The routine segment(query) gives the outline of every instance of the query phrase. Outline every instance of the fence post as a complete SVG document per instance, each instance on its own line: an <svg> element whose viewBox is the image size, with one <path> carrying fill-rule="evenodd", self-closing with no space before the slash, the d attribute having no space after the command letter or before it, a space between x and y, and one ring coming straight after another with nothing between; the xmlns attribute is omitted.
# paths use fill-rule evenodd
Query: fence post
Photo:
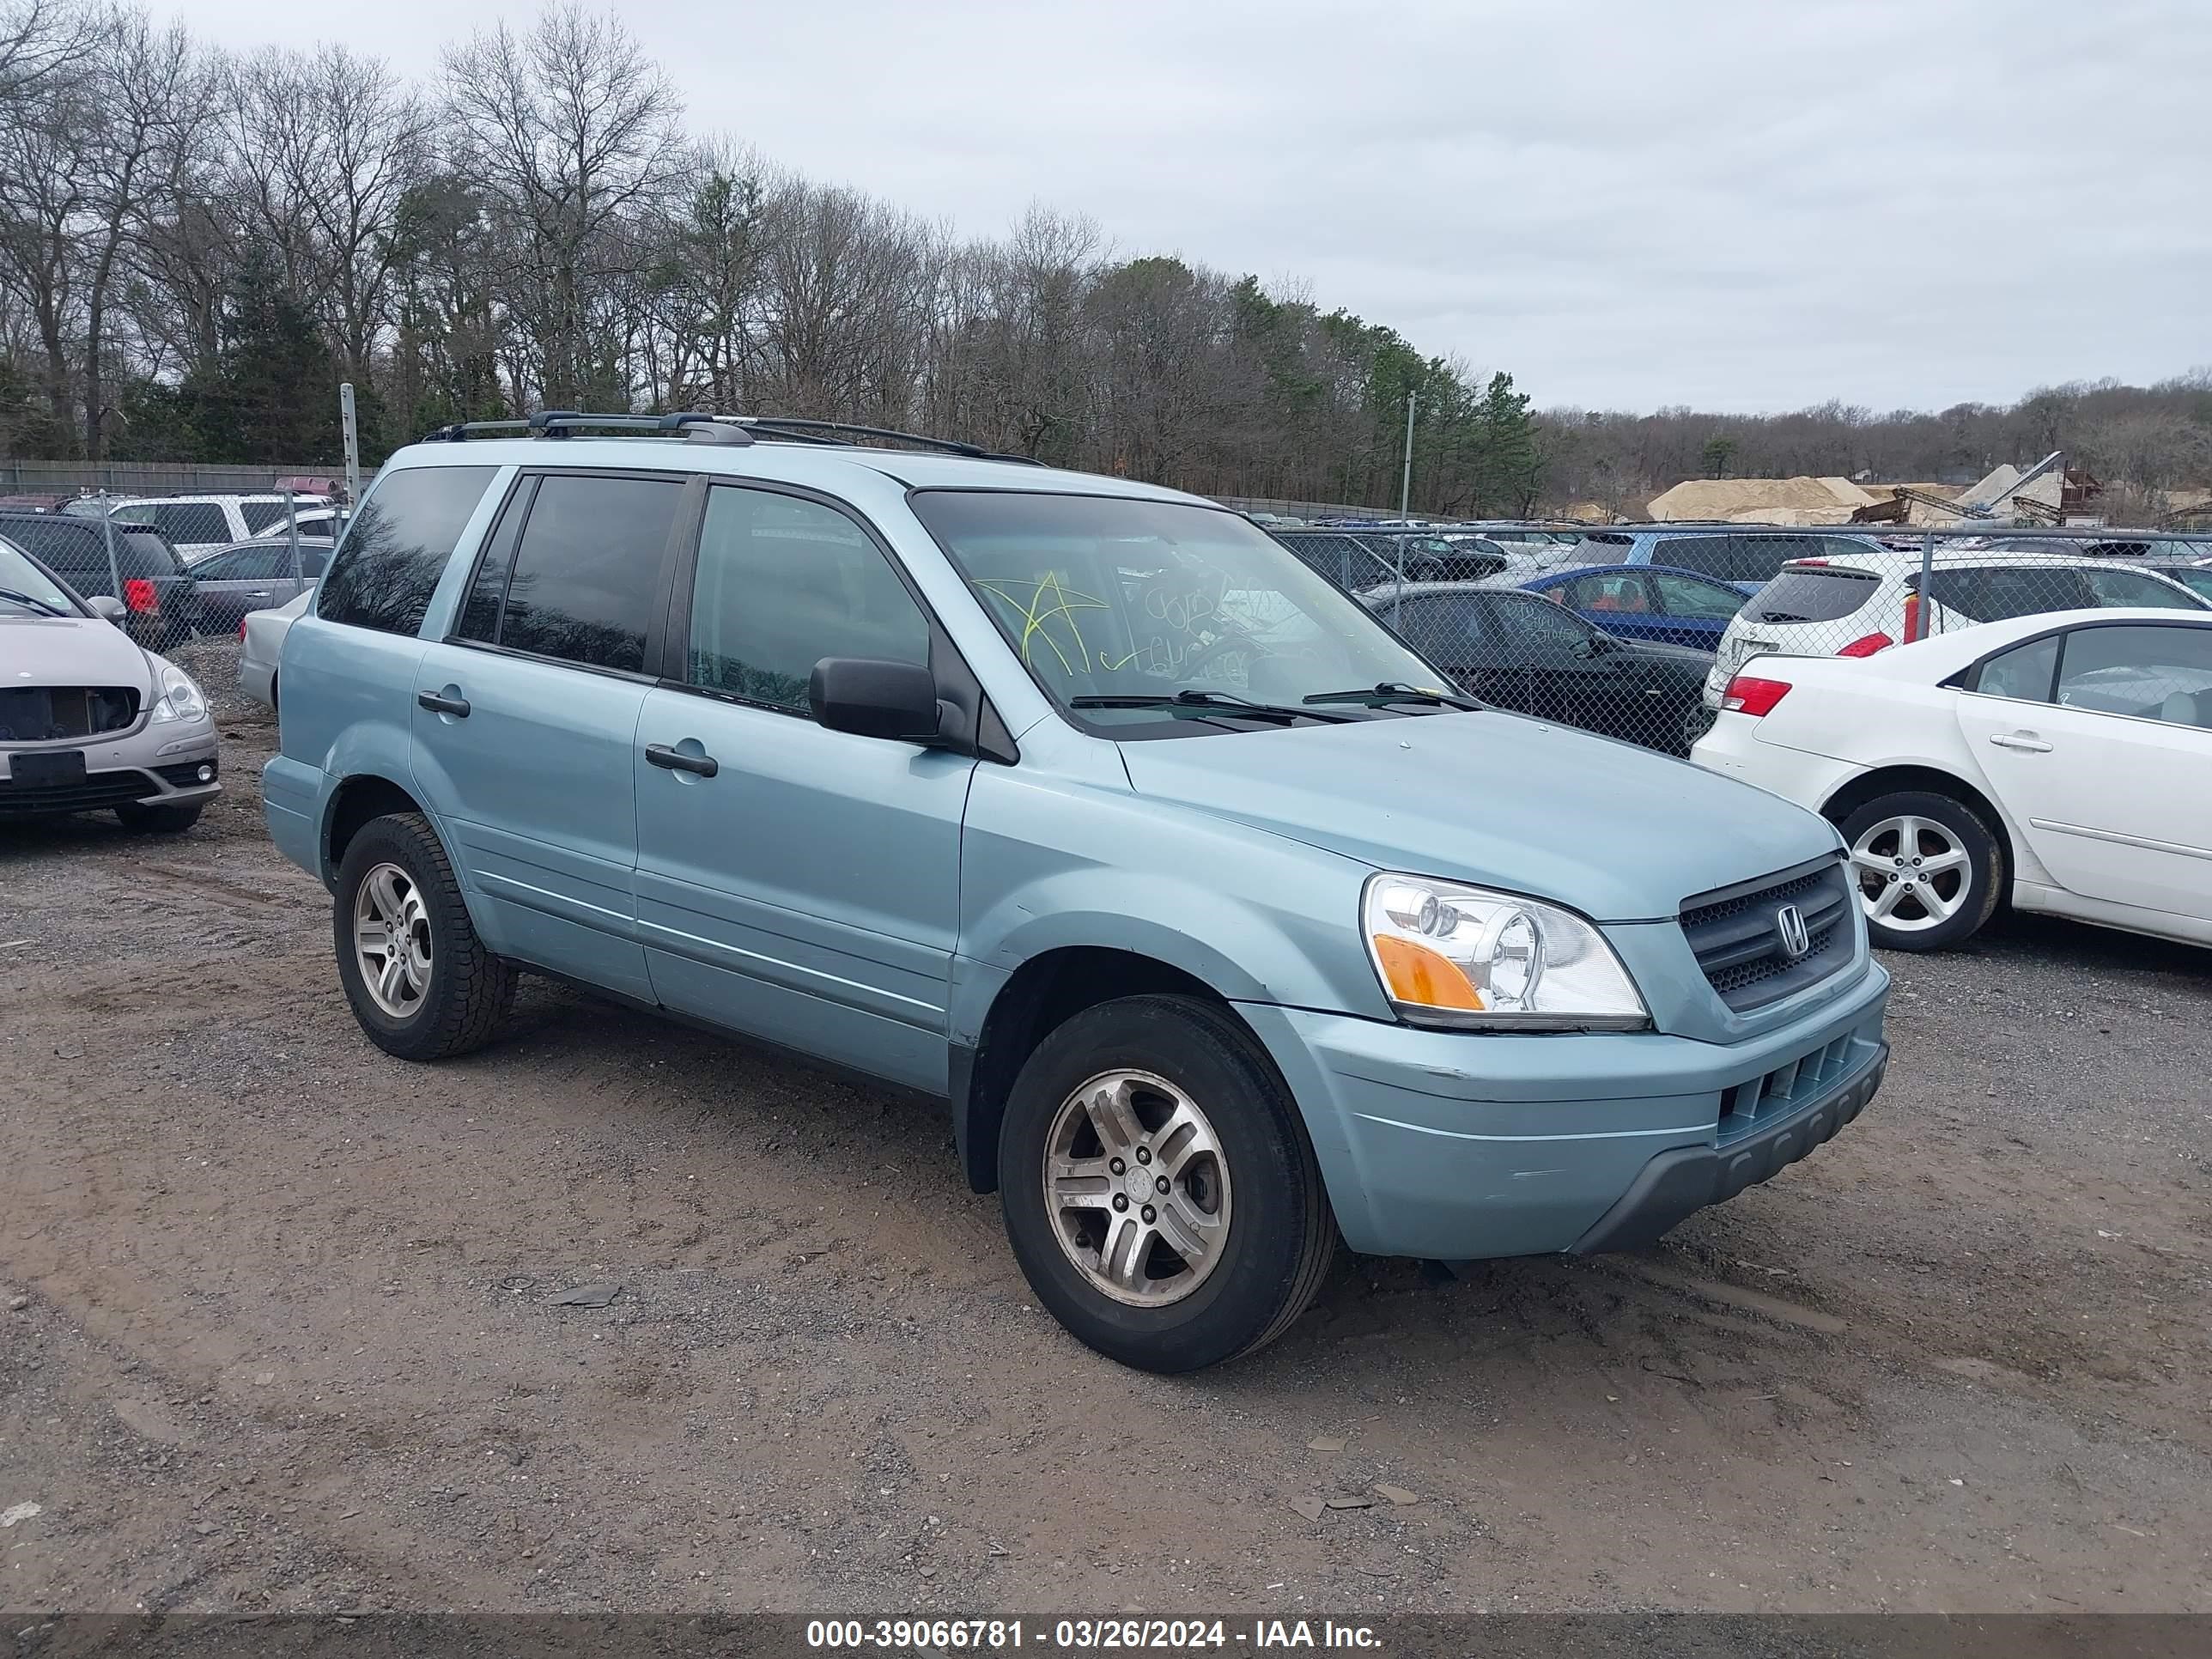
<svg viewBox="0 0 2212 1659"><path fill-rule="evenodd" d="M303 585L301 550L295 493L289 487L284 492L289 543L289 574L295 590Z"/></svg>
<svg viewBox="0 0 2212 1659"><path fill-rule="evenodd" d="M113 509L107 501L107 491L103 488L100 493L106 555L110 572L112 593L117 602L129 607L117 557L112 515Z"/></svg>
<svg viewBox="0 0 2212 1659"><path fill-rule="evenodd" d="M1928 636L1931 631L1932 581L1932 568L1936 542L1936 532L1932 526L1923 532L1918 593L1919 604L1914 608L1912 618L1913 626L1907 629L1906 643Z"/></svg>

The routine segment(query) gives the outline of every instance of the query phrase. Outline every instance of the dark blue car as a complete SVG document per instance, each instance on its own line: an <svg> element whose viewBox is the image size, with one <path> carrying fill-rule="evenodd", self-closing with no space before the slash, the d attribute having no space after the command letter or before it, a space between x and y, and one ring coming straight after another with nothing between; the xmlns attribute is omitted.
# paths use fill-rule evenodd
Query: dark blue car
<svg viewBox="0 0 2212 1659"><path fill-rule="evenodd" d="M1724 631L1747 597L1741 586L1684 569L1643 563L1571 568L1545 574L1522 584L1525 589L1551 598L1615 637L1685 646L1715 652Z"/></svg>

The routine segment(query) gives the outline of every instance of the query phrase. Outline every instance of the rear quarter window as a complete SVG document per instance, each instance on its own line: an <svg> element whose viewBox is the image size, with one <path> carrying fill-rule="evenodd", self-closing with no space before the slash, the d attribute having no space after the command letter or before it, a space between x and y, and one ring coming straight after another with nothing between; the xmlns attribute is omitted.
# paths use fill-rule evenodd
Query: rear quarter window
<svg viewBox="0 0 2212 1659"><path fill-rule="evenodd" d="M1880 579L1869 574L1840 569L1784 569L1744 606L1741 614L1748 622L1787 624L1830 622L1850 616L1874 599L1881 586Z"/></svg>
<svg viewBox="0 0 2212 1659"><path fill-rule="evenodd" d="M440 578L496 471L489 466L424 466L392 472L380 478L352 523L322 585L316 613L324 620L408 635L418 632Z"/></svg>

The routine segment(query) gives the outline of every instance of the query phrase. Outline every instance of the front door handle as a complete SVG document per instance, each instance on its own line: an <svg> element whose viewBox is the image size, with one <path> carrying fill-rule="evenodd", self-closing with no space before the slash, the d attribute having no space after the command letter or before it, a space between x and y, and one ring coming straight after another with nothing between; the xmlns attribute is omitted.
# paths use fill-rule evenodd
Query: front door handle
<svg viewBox="0 0 2212 1659"><path fill-rule="evenodd" d="M2053 745L2028 732L2017 732L2010 734L1992 734L1988 740L1994 745L2024 752L2051 752Z"/></svg>
<svg viewBox="0 0 2212 1659"><path fill-rule="evenodd" d="M422 692L418 694L417 701L420 707L430 712L449 714L456 718L465 718L471 714L471 703L465 698L457 696L450 697L437 693Z"/></svg>
<svg viewBox="0 0 2212 1659"><path fill-rule="evenodd" d="M686 754L667 744L648 744L644 752L649 763L667 769L683 771L709 778L718 775L719 764L712 756Z"/></svg>

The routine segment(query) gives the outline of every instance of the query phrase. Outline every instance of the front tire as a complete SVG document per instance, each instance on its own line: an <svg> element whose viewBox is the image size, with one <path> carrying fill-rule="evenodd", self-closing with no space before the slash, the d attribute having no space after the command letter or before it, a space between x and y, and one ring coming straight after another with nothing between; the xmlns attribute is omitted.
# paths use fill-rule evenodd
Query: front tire
<svg viewBox="0 0 2212 1659"><path fill-rule="evenodd" d="M1960 945L1979 931L1997 908L2005 881L2004 855L1996 835L1978 812L1951 796L1910 790L1884 796L1859 806L1843 821L1840 832L1850 849L1850 872L1867 919L1871 942L1882 949L1929 952Z"/></svg>
<svg viewBox="0 0 2212 1659"><path fill-rule="evenodd" d="M517 976L512 966L487 950L476 934L450 862L428 822L417 813L376 817L355 835L340 863L333 912L334 943L342 984L357 1021L375 1045L398 1058L428 1061L462 1054L489 1041L514 1000Z"/></svg>
<svg viewBox="0 0 2212 1659"><path fill-rule="evenodd" d="M1189 1372L1259 1348L1285 1332L1310 1304L1323 1279L1337 1236L1316 1164L1295 1103L1260 1046L1227 1012L1194 997L1151 994L1103 1003L1077 1014L1049 1035L1027 1060L1010 1094L1000 1147L1000 1182L1008 1237L1029 1282L1045 1307L1078 1339L1121 1364L1158 1373Z"/></svg>

